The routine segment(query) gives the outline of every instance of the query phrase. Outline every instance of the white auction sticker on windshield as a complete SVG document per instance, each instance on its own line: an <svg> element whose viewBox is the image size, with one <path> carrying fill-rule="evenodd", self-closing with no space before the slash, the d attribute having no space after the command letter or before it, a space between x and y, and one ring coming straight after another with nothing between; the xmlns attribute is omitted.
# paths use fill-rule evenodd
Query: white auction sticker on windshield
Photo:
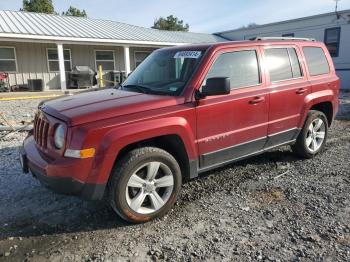
<svg viewBox="0 0 350 262"><path fill-rule="evenodd" d="M174 56L174 58L191 58L196 59L200 57L201 55L201 51L178 51Z"/></svg>

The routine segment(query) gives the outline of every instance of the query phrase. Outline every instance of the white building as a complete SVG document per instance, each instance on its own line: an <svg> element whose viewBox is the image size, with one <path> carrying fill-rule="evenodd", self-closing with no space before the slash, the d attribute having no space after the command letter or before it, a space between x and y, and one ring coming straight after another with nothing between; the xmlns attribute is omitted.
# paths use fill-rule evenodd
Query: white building
<svg viewBox="0 0 350 262"><path fill-rule="evenodd" d="M83 18L0 10L0 72L6 72L9 76L9 85L13 87L27 85L32 80L39 80L42 84L44 90L57 89L64 89L70 86L69 73L74 66L87 66L96 72L99 65L103 65L103 69L106 79L112 72L119 72L126 75L136 67L149 53L158 48L176 45L227 41L234 40L252 39L258 36L287 36L315 38L319 41L325 41L333 57L337 72L342 79L342 89L350 89L350 10L335 12L252 27L226 31L213 34L162 31L149 28L145 28L118 22L98 19Z"/></svg>
<svg viewBox="0 0 350 262"><path fill-rule="evenodd" d="M350 89L350 10L344 10L336 13L334 12L285 21L261 25L254 27L243 28L221 32L215 34L230 40L245 40L252 39L258 36L274 36L297 37L301 37L314 38L318 41L324 41L328 48L332 56L338 75L341 79L341 89Z"/></svg>
<svg viewBox="0 0 350 262"><path fill-rule="evenodd" d="M165 47L177 45L226 41L222 38L212 34L208 34L185 32L175 32L152 29L106 20L75 17L0 10L0 71L8 74L10 87L25 86L34 80L40 82L43 90L62 89L70 88L69 73L75 66L87 66L96 72L100 64L103 68L104 78L108 78L111 73L117 72L127 75L149 54L155 49Z"/></svg>

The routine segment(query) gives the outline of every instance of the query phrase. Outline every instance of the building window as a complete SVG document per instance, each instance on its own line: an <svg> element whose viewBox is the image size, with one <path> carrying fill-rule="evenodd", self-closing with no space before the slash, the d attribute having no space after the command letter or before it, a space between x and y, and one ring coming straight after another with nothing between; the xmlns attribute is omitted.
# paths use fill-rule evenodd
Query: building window
<svg viewBox="0 0 350 262"><path fill-rule="evenodd" d="M147 56L152 52L140 51L135 51L134 53L135 69L146 57L147 59Z"/></svg>
<svg viewBox="0 0 350 262"><path fill-rule="evenodd" d="M280 81L293 79L301 77L302 73L299 60L296 52L294 48L269 48L265 50L265 54L267 65L268 70L270 74L270 82L276 82Z"/></svg>
<svg viewBox="0 0 350 262"><path fill-rule="evenodd" d="M49 72L59 72L59 65L58 50L54 48L49 48L48 50L47 48L48 66ZM68 49L64 49L64 57L65 71L71 71L71 51Z"/></svg>
<svg viewBox="0 0 350 262"><path fill-rule="evenodd" d="M258 60L257 55L255 50L243 50L245 51L240 51L225 53L220 55L216 60L209 71L203 84L205 85L207 79L215 77L226 77L230 78L231 89L252 86L260 84L260 76Z"/></svg>
<svg viewBox="0 0 350 262"><path fill-rule="evenodd" d="M103 72L104 71L111 71L115 70L115 60L114 51L106 50L96 50L95 53L95 63L96 69L97 71L101 64Z"/></svg>
<svg viewBox="0 0 350 262"><path fill-rule="evenodd" d="M287 34L282 34L282 37L293 37L296 35L293 33L285 33Z"/></svg>
<svg viewBox="0 0 350 262"><path fill-rule="evenodd" d="M323 49L318 47L304 47L303 50L306 60L307 65L311 76L315 76L324 74L328 74L330 71L329 65Z"/></svg>
<svg viewBox="0 0 350 262"><path fill-rule="evenodd" d="M332 57L338 57L339 53L340 34L340 27L336 27L338 28L333 28L325 29L325 37L324 41Z"/></svg>
<svg viewBox="0 0 350 262"><path fill-rule="evenodd" d="M0 71L7 72L16 72L17 70L16 54L15 49L14 47L0 47Z"/></svg>

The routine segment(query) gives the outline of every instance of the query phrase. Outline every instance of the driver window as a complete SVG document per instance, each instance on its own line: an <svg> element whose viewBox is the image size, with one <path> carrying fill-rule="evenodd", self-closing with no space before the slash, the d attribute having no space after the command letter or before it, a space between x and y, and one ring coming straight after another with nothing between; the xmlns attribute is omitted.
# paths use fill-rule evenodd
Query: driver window
<svg viewBox="0 0 350 262"><path fill-rule="evenodd" d="M257 85L261 83L260 78L259 67L256 50L244 50L221 54L216 60L209 71L203 83L203 87L205 85L208 78L219 77L230 77L231 89Z"/></svg>

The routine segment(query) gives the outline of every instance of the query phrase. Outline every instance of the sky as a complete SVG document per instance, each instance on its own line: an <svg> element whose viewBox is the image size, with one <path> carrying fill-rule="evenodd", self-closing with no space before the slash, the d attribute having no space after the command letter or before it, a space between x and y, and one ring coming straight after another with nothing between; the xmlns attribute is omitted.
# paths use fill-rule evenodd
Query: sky
<svg viewBox="0 0 350 262"><path fill-rule="evenodd" d="M251 23L262 24L330 12L334 10L335 4L335 0L53 0L56 11L60 13L68 9L70 5L81 9L85 9L90 18L95 18L112 20L136 25L146 27L151 27L155 19L159 17L165 17L172 14L183 20L190 25L190 31L194 32L213 33L237 28ZM19 10L22 5L22 0L0 0L0 10ZM339 0L339 10L350 9L350 0Z"/></svg>

